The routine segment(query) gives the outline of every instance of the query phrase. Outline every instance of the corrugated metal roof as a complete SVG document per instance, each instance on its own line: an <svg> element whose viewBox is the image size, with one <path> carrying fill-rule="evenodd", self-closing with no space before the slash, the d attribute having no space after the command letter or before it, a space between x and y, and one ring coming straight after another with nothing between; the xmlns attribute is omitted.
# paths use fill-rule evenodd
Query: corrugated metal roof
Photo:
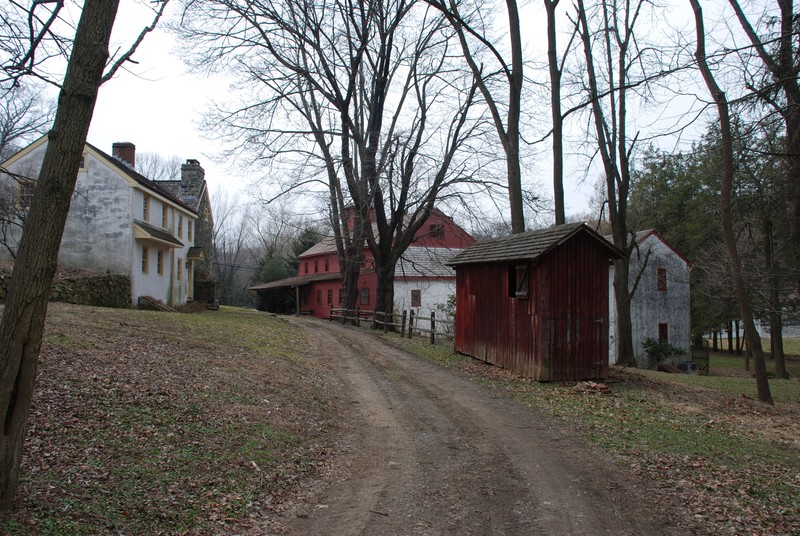
<svg viewBox="0 0 800 536"><path fill-rule="evenodd" d="M463 251L447 263L450 267L464 264L498 262L535 259L577 234L583 232L588 234L607 247L613 257L621 257L622 253L610 243L584 223L571 223L553 227L516 234L505 237L477 242Z"/></svg>
<svg viewBox="0 0 800 536"><path fill-rule="evenodd" d="M454 257L463 250L460 248L441 248L409 247L403 254L395 269L395 277L455 277L455 271L446 264Z"/></svg>
<svg viewBox="0 0 800 536"><path fill-rule="evenodd" d="M323 281L336 280L341 278L341 274L337 272L335 273L295 276L250 287L247 289L252 291L265 290L279 288L291 288L318 281Z"/></svg>

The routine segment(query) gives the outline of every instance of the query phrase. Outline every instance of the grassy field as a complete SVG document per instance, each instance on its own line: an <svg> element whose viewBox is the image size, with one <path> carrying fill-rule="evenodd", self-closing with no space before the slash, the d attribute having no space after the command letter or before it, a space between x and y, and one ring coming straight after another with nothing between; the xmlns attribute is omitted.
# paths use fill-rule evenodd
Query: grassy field
<svg viewBox="0 0 800 536"><path fill-rule="evenodd" d="M335 430L335 409L326 393L327 376L304 355L305 343L286 322L261 313L232 308L198 314L172 314L51 304L45 344L31 417L16 515L0 524L0 534L216 534L240 532L264 517L323 461L328 432Z"/></svg>
<svg viewBox="0 0 800 536"><path fill-rule="evenodd" d="M451 344L431 346L423 339L408 340L386 335L391 342L427 359L468 372L477 381L490 383L497 388L511 393L522 403L562 420L565 425L601 447L627 467L647 479L663 483L664 493L677 493L691 511L713 532L725 534L800 535L800 384L797 379L769 381L777 405L768 407L755 401L755 380L750 377L703 376L614 369L608 382L612 394L602 395L576 389L574 384L532 382L453 353ZM711 370L724 364L726 370L743 364L711 357Z"/></svg>

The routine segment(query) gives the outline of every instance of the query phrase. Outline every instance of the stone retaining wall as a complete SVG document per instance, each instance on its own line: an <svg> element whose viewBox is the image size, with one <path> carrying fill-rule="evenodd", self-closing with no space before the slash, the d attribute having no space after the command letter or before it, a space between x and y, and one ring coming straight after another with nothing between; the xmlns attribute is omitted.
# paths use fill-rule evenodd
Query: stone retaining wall
<svg viewBox="0 0 800 536"><path fill-rule="evenodd" d="M55 282L51 292L50 301L63 302L82 305L89 305L119 308L131 308L131 279L125 275L106 274L106 275L60 279ZM5 301L7 288L11 278L11 274L0 274L0 301Z"/></svg>

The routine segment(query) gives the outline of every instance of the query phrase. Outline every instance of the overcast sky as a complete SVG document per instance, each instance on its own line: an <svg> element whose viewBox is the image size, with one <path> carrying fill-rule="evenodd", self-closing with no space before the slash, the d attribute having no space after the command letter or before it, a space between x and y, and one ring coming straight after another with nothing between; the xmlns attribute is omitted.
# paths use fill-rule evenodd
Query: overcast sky
<svg viewBox="0 0 800 536"><path fill-rule="evenodd" d="M113 142L126 141L134 143L138 151L161 153L167 157L177 156L182 160L191 158L199 160L204 168L212 193L221 188L233 191L245 191L250 178L228 165L215 163L213 158L218 147L201 134L198 124L211 99L224 98L230 82L220 78L206 78L189 73L176 54L176 48L172 37L161 30L157 30L146 38L133 58L138 62L101 87L88 141L109 153ZM526 4L522 12L523 35L528 38L527 59L543 59L546 53L544 11L539 2ZM591 186L577 184L582 171L575 168L575 158L568 158L568 176L565 183L567 214L587 212ZM123 3L115 28L115 38L121 46L143 27L147 14L136 1L130 0ZM528 178L535 178L546 191L546 195L552 196L552 169L549 159L549 139L537 149L543 155L526 168ZM670 24L679 24L684 17L689 25L692 16L687 8L672 12ZM535 76L546 79L546 73ZM679 2L681 7L689 2Z"/></svg>

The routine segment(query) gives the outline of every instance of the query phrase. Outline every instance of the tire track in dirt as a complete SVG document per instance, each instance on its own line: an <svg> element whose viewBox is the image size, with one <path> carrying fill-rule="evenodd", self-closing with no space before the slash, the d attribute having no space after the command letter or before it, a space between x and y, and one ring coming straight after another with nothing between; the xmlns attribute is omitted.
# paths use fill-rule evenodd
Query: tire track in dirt
<svg viewBox="0 0 800 536"><path fill-rule="evenodd" d="M568 431L492 389L472 382L462 375L424 361L387 344L364 331L312 319L292 318L291 322L303 329L314 343L322 360L327 361L346 387L354 409L354 444L313 503L301 506L288 524L292 534L368 535L389 534L568 534L583 535L606 534L682 534L667 515L647 508L641 498L646 492L592 447L571 437Z"/></svg>

